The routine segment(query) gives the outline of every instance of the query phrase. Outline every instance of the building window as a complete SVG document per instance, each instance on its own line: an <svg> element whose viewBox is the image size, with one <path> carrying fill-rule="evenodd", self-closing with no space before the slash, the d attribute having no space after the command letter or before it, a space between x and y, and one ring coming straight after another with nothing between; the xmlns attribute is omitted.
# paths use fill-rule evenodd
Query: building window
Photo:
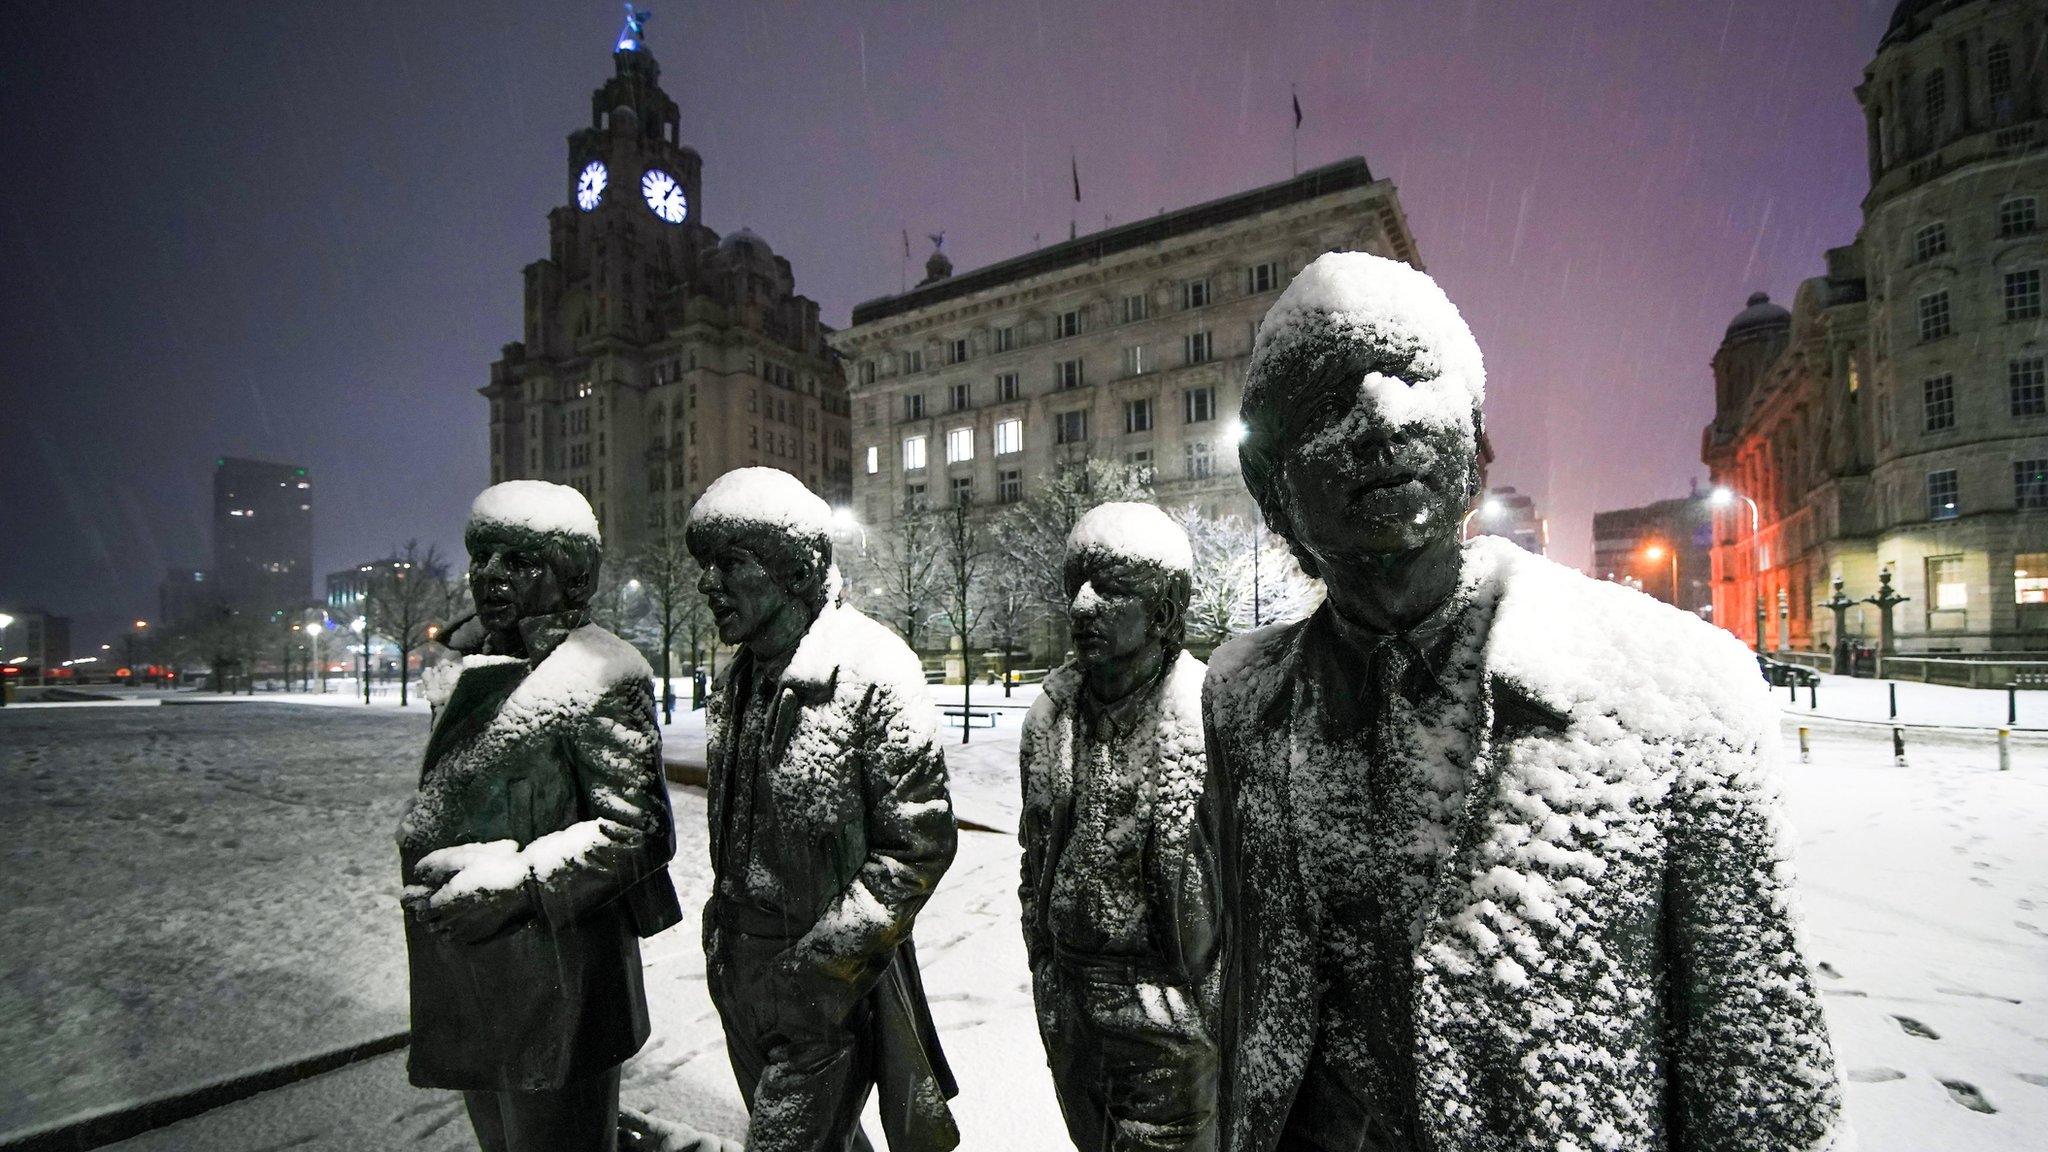
<svg viewBox="0 0 2048 1152"><path fill-rule="evenodd" d="M868 446L865 451L865 469L867 474L874 475L879 473L879 446Z"/></svg>
<svg viewBox="0 0 2048 1152"><path fill-rule="evenodd" d="M1923 405L1924 417L1924 430L1928 432L1951 430L1956 426L1956 408L1952 375L1943 375L1925 380Z"/></svg>
<svg viewBox="0 0 2048 1152"><path fill-rule="evenodd" d="M1022 419L1008 419L997 422L994 432L994 449L997 455L1013 454L1022 451Z"/></svg>
<svg viewBox="0 0 2048 1152"><path fill-rule="evenodd" d="M966 361L969 357L969 341L963 337L950 340L947 346L948 359L946 363L957 364Z"/></svg>
<svg viewBox="0 0 2048 1152"><path fill-rule="evenodd" d="M2000 204L1998 214L1998 233L2001 238L2016 236L2033 232L2038 226L2038 202L2034 196L2008 198Z"/></svg>
<svg viewBox="0 0 2048 1152"><path fill-rule="evenodd" d="M993 352L1005 352L1014 349L1014 328L1010 326L1000 326L992 329L991 347Z"/></svg>
<svg viewBox="0 0 2048 1152"><path fill-rule="evenodd" d="M926 495L926 484L906 484L903 507L906 512L912 512L922 510L927 506Z"/></svg>
<svg viewBox="0 0 2048 1152"><path fill-rule="evenodd" d="M1202 387L1185 390L1183 394L1184 400L1184 422L1191 424L1206 422L1214 419L1216 410L1214 387Z"/></svg>
<svg viewBox="0 0 2048 1152"><path fill-rule="evenodd" d="M1927 74L1923 83L1924 107L1927 127L1931 136L1938 139L1943 130L1946 107L1946 86L1944 71L1936 67Z"/></svg>
<svg viewBox="0 0 2048 1152"><path fill-rule="evenodd" d="M923 470L926 466L926 438L923 434L904 438L902 450L903 466L906 471Z"/></svg>
<svg viewBox="0 0 2048 1152"><path fill-rule="evenodd" d="M1147 369L1145 350L1144 345L1134 345L1123 348L1123 371L1125 376L1133 376L1142 375Z"/></svg>
<svg viewBox="0 0 2048 1152"><path fill-rule="evenodd" d="M924 368L924 359L922 349L905 351L902 355L902 372L906 374L922 372Z"/></svg>
<svg viewBox="0 0 2048 1152"><path fill-rule="evenodd" d="M1928 517L1931 521L1956 518L1959 514L1959 496L1958 473L1953 469L1945 469L1927 473L1926 488Z"/></svg>
<svg viewBox="0 0 2048 1152"><path fill-rule="evenodd" d="M1084 381L1081 359L1061 360L1055 364L1055 387L1060 390L1073 389L1081 386Z"/></svg>
<svg viewBox="0 0 2048 1152"><path fill-rule="evenodd" d="M1921 341L1930 341L1948 336L1951 332L1949 298L1948 292L1944 289L1919 298L1917 308L1919 337Z"/></svg>
<svg viewBox="0 0 2048 1152"><path fill-rule="evenodd" d="M1916 231L1914 238L1914 261L1923 262L1946 253L1949 249L1945 222L1935 222L1923 226Z"/></svg>
<svg viewBox="0 0 2048 1152"><path fill-rule="evenodd" d="M1142 294L1130 294L1122 297L1120 303L1120 313L1122 322L1127 323L1137 322L1146 319L1148 314L1147 297Z"/></svg>
<svg viewBox="0 0 2048 1152"><path fill-rule="evenodd" d="M1133 434L1150 431L1153 426L1153 402L1151 398L1144 398L1124 401L1125 434Z"/></svg>
<svg viewBox="0 0 2048 1152"><path fill-rule="evenodd" d="M1060 413L1056 415L1055 443L1062 445L1082 443L1087 440L1087 413L1084 408Z"/></svg>
<svg viewBox="0 0 2048 1152"><path fill-rule="evenodd" d="M1877 423L1880 445L1889 446L1892 440L1891 405L1891 398L1888 391L1880 389L1877 399Z"/></svg>
<svg viewBox="0 0 2048 1152"><path fill-rule="evenodd" d="M1211 287L1209 279L1205 278L1183 281L1181 285L1181 305L1183 309L1202 308L1211 302Z"/></svg>
<svg viewBox="0 0 2048 1152"><path fill-rule="evenodd" d="M2042 314L2041 272L2038 268L2004 274L2004 296L2005 320L2014 321L2040 318Z"/></svg>
<svg viewBox="0 0 2048 1152"><path fill-rule="evenodd" d="M877 369L876 362L872 360L861 361L859 372L860 382L864 385L870 385L876 382L877 376Z"/></svg>
<svg viewBox="0 0 2048 1152"><path fill-rule="evenodd" d="M1964 557L1957 555L1928 557L1926 561L1928 587L1931 592L1931 607L1938 611L1963 610L1967 608L1967 584L1964 572Z"/></svg>
<svg viewBox="0 0 2048 1152"><path fill-rule="evenodd" d="M1017 400L1021 393L1018 373L1002 373L995 377L996 390L998 402L1008 402Z"/></svg>
<svg viewBox="0 0 2048 1152"><path fill-rule="evenodd" d="M1209 443L1205 441L1189 441L1183 446L1186 477L1193 479L1202 479L1211 478L1213 471L1213 458Z"/></svg>
<svg viewBox="0 0 2048 1152"><path fill-rule="evenodd" d="M2016 508L2023 510L2048 509L2048 457L2014 461L2013 474Z"/></svg>
<svg viewBox="0 0 2048 1152"><path fill-rule="evenodd" d="M970 407L971 392L969 383L954 383L949 389L951 406L954 411L959 411Z"/></svg>
<svg viewBox="0 0 2048 1152"><path fill-rule="evenodd" d="M1207 362L1213 358L1213 334L1207 331L1202 331L1184 335L1184 364L1193 365Z"/></svg>
<svg viewBox="0 0 2048 1152"><path fill-rule="evenodd" d="M950 491L952 502L956 505L972 505L972 476L957 476L950 479Z"/></svg>
<svg viewBox="0 0 2048 1152"><path fill-rule="evenodd" d="M1991 102L1993 115L1997 123L2007 123L2013 116L2013 72L2010 48L2003 43L1994 45L1988 50L1986 62L1986 90Z"/></svg>
<svg viewBox="0 0 2048 1152"><path fill-rule="evenodd" d="M1060 312L1055 315L1054 334L1056 339L1076 337L1081 331L1081 314L1079 309Z"/></svg>
<svg viewBox="0 0 2048 1152"><path fill-rule="evenodd" d="M1279 287L1280 277L1280 267L1278 262L1265 262L1253 266L1250 271L1250 292L1261 293L1274 290Z"/></svg>
<svg viewBox="0 0 2048 1152"><path fill-rule="evenodd" d="M2048 414L2048 374L2044 374L2044 357L2036 357L2009 361L2008 378L2011 413L2012 417L2028 417Z"/></svg>
<svg viewBox="0 0 2048 1152"><path fill-rule="evenodd" d="M1019 503L1022 499L1022 479L1020 470L1011 469L999 471L999 502L1005 505Z"/></svg>
<svg viewBox="0 0 2048 1152"><path fill-rule="evenodd" d="M1154 452L1150 449L1140 449L1126 453L1124 457L1124 463L1138 473L1144 480L1149 482L1152 477L1154 464Z"/></svg>
<svg viewBox="0 0 2048 1152"><path fill-rule="evenodd" d="M2015 602L2023 604L2048 604L2048 553L2023 553L2014 556L2014 580Z"/></svg>
<svg viewBox="0 0 2048 1152"><path fill-rule="evenodd" d="M970 426L948 430L946 437L946 463L953 464L971 461L974 455L974 431Z"/></svg>
<svg viewBox="0 0 2048 1152"><path fill-rule="evenodd" d="M920 393L909 393L904 396L905 420L912 420L923 419L926 415L924 394Z"/></svg>

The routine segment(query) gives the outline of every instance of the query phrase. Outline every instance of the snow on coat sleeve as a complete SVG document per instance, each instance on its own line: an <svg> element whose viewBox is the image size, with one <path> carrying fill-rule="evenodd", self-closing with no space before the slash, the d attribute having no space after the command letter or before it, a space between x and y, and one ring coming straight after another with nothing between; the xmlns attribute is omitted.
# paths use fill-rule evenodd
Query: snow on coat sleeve
<svg viewBox="0 0 2048 1152"><path fill-rule="evenodd" d="M547 923L558 929L611 902L641 880L666 865L674 853L674 831L663 766L650 675L643 660L622 641L596 628L581 629L563 646L580 645L566 654L584 665L586 688L603 686L562 737L563 751L574 766L585 819L530 842L522 852L533 878L536 900Z"/></svg>
<svg viewBox="0 0 2048 1152"><path fill-rule="evenodd" d="M1818 998L1795 937L1799 926L1788 852L1791 835L1783 820L1774 763L1776 709L1761 681L1745 667L1729 671L1749 675L1748 714L1727 725L1732 737L1680 774L1674 795L1665 920L1670 966L1672 1148L1687 1152L1755 1152L1766 1149L1847 1152L1854 1147L1843 1116L1842 1095Z"/></svg>
<svg viewBox="0 0 2048 1152"><path fill-rule="evenodd" d="M796 956L812 960L833 976L847 980L877 970L879 960L907 939L918 913L951 863L957 847L957 830L930 697L918 659L891 631L848 608L827 608L836 618L834 628L813 630L792 660L786 679L805 679L816 665L837 665L839 680L868 679L864 703L855 718L848 754L854 757L864 785L866 855L853 878L828 905L811 929L793 946Z"/></svg>

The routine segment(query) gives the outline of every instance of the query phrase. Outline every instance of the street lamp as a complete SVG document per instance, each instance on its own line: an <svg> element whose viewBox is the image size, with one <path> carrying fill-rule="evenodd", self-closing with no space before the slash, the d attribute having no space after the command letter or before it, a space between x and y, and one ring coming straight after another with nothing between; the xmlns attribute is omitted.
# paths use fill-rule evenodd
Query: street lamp
<svg viewBox="0 0 2048 1152"><path fill-rule="evenodd" d="M1751 515L1752 580L1754 585L1755 617L1755 648L1759 655L1763 655L1765 639L1765 607L1762 587L1759 545L1760 515L1757 503L1751 498L1723 485L1713 489L1709 495L1709 505L1715 508L1728 508L1738 499L1748 504Z"/></svg>
<svg viewBox="0 0 2048 1152"><path fill-rule="evenodd" d="M1660 544L1652 543L1643 550L1643 558L1653 563L1664 559L1668 552L1670 563L1670 584L1671 596L1670 603L1675 607L1679 607L1678 600L1679 587L1678 578L1678 554L1676 548L1667 548Z"/></svg>
<svg viewBox="0 0 2048 1152"><path fill-rule="evenodd" d="M9 614L0 613L0 651L4 651L6 630L11 626L15 618ZM7 693L7 682L4 673L0 673L0 706L5 706Z"/></svg>
<svg viewBox="0 0 2048 1152"><path fill-rule="evenodd" d="M313 661L319 672L320 690L324 696L326 689L326 671L320 652L320 641L326 626L324 617L306 622L303 626L303 631L312 639L312 651Z"/></svg>
<svg viewBox="0 0 2048 1152"><path fill-rule="evenodd" d="M368 706L371 698L369 676L370 661L369 650L369 636L367 632L367 622L365 616L358 616L350 624L351 629L358 636L358 645L360 676L363 701Z"/></svg>
<svg viewBox="0 0 2048 1152"><path fill-rule="evenodd" d="M1465 514L1460 523L1460 537L1462 541L1468 538L1467 529L1472 519L1477 516L1490 520L1497 516L1502 510L1502 505L1499 500L1489 497L1478 506Z"/></svg>

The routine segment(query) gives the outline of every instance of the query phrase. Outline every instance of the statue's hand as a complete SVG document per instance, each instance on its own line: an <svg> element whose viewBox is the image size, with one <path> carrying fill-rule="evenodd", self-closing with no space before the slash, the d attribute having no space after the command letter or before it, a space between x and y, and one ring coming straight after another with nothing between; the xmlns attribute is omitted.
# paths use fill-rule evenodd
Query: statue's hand
<svg viewBox="0 0 2048 1152"><path fill-rule="evenodd" d="M527 919L531 914L531 907L524 890L487 887L477 887L444 897L439 893L427 900L420 918L429 929L447 935L462 943L481 943Z"/></svg>

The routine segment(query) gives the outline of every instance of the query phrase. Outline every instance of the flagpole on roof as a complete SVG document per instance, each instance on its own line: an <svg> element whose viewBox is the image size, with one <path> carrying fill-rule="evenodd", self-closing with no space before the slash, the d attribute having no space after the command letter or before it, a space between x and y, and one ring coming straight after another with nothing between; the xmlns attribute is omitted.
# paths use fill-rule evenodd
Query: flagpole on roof
<svg viewBox="0 0 2048 1152"><path fill-rule="evenodd" d="M911 256L910 245L906 225L902 232L902 257L899 267L899 293L907 290L907 272Z"/></svg>
<svg viewBox="0 0 2048 1152"><path fill-rule="evenodd" d="M1070 171L1072 179L1073 203L1078 206L1081 200L1081 191L1078 176L1078 168L1077 153L1070 145ZM1070 212L1070 240L1076 239L1077 234L1077 208Z"/></svg>
<svg viewBox="0 0 2048 1152"><path fill-rule="evenodd" d="M1293 128L1291 134L1291 174L1295 176L1299 175L1298 156L1298 137L1303 118L1302 110L1295 87L1291 83L1290 88L1293 116Z"/></svg>

